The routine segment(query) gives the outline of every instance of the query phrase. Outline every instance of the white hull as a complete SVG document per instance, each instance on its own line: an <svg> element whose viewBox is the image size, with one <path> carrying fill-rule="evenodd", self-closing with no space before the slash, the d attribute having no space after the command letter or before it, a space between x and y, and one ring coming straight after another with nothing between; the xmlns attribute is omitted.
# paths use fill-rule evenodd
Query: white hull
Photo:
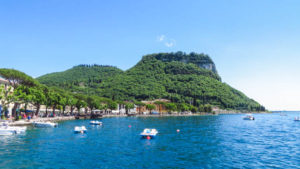
<svg viewBox="0 0 300 169"><path fill-rule="evenodd" d="M40 127L42 128L49 127L55 127L59 124L55 123L49 122L35 122L32 124L36 127Z"/></svg>
<svg viewBox="0 0 300 169"><path fill-rule="evenodd" d="M92 121L91 120L90 125L102 125L102 122L98 121Z"/></svg>
<svg viewBox="0 0 300 169"><path fill-rule="evenodd" d="M158 133L159 132L155 129L143 129L145 130L141 133L139 134L143 137L155 137Z"/></svg>
<svg viewBox="0 0 300 169"><path fill-rule="evenodd" d="M245 120L255 120L254 116L251 115L253 114L246 114L248 115L243 118Z"/></svg>
<svg viewBox="0 0 300 169"><path fill-rule="evenodd" d="M17 134L17 131L9 129L0 128L0 135L4 136L8 135L12 135Z"/></svg>
<svg viewBox="0 0 300 169"><path fill-rule="evenodd" d="M87 130L85 126L80 126L82 127L77 126L74 128L74 132L77 133L86 133Z"/></svg>
<svg viewBox="0 0 300 169"><path fill-rule="evenodd" d="M7 129L16 131L17 134L24 133L27 129L27 127L14 127L8 126Z"/></svg>
<svg viewBox="0 0 300 169"><path fill-rule="evenodd" d="M242 119L246 120L254 120L254 118L250 118L249 118L246 117Z"/></svg>

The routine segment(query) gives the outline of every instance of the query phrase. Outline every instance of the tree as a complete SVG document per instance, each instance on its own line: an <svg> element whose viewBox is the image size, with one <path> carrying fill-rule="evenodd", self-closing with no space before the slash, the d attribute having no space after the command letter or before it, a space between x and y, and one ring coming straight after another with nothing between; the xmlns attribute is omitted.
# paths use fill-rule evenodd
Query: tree
<svg viewBox="0 0 300 169"><path fill-rule="evenodd" d="M177 106L179 111L184 112L189 110L189 106L185 103L179 103L181 104L177 104L179 105Z"/></svg>
<svg viewBox="0 0 300 169"><path fill-rule="evenodd" d="M117 109L118 105L117 103L113 101L109 101L108 103L108 107L110 110L114 110Z"/></svg>
<svg viewBox="0 0 300 169"><path fill-rule="evenodd" d="M137 105L138 109L139 112L137 113L141 114L141 113L140 110L141 112L141 107L145 106L146 104L142 102L138 101L137 102L136 100L135 105Z"/></svg>
<svg viewBox="0 0 300 169"><path fill-rule="evenodd" d="M79 100L73 97L70 97L68 104L69 105L71 110L71 114L73 115L74 108L76 107L76 104L78 101Z"/></svg>
<svg viewBox="0 0 300 169"><path fill-rule="evenodd" d="M19 85L30 86L34 86L38 84L38 82L33 79L33 78L29 76L24 73L17 70L12 69L8 69L2 68L4 69L0 69L0 75L8 81L9 85L13 87L13 89L16 89ZM14 102L14 106L12 110L12 116L16 117L16 113L17 107L18 107L20 103L18 102Z"/></svg>
<svg viewBox="0 0 300 169"><path fill-rule="evenodd" d="M207 104L205 105L204 106L204 111L207 112L212 112L212 106L208 104Z"/></svg>
<svg viewBox="0 0 300 169"><path fill-rule="evenodd" d="M146 104L146 109L150 111L151 114L152 110L154 110L156 108L155 105L150 104Z"/></svg>
<svg viewBox="0 0 300 169"><path fill-rule="evenodd" d="M0 69L0 76L1 76L6 79L13 88L17 88L19 85L30 86L34 86L38 84L38 82L33 79L33 78L29 76L24 73L14 69L8 69L2 68L4 69Z"/></svg>
<svg viewBox="0 0 300 169"><path fill-rule="evenodd" d="M155 104L159 107L158 108L159 113L161 113L161 109L163 109L163 105L164 107L166 103L161 101L157 101L153 103Z"/></svg>
<svg viewBox="0 0 300 169"><path fill-rule="evenodd" d="M45 88L45 86L41 87L43 86L39 86L32 88L32 95L34 96L32 100L33 104L35 105L36 109L35 115L38 116L40 109L40 107L43 103L44 105L46 101L46 97L44 93L43 88Z"/></svg>
<svg viewBox="0 0 300 169"><path fill-rule="evenodd" d="M54 112L52 112L54 116L55 112L55 111L57 107L61 105L60 102L61 104L61 100L62 98L60 94L54 91L55 92L52 92L50 96L50 100L53 111Z"/></svg>
<svg viewBox="0 0 300 169"><path fill-rule="evenodd" d="M166 108L169 112L173 112L177 110L177 108L176 104L172 103L168 103L166 104Z"/></svg>
<svg viewBox="0 0 300 169"><path fill-rule="evenodd" d="M87 105L90 109L91 111L91 113L94 109L99 108L100 104L99 99L95 96L88 96L86 100Z"/></svg>
<svg viewBox="0 0 300 169"><path fill-rule="evenodd" d="M80 99L77 99L76 105L77 111L78 109L78 114L80 114L80 109L84 107L86 107L86 105L87 105L85 101Z"/></svg>
<svg viewBox="0 0 300 169"><path fill-rule="evenodd" d="M7 86L2 84L0 86L0 101L2 102L0 102L3 108L1 114L6 110L8 109L8 105L14 101L14 97L13 88L11 86Z"/></svg>
<svg viewBox="0 0 300 169"><path fill-rule="evenodd" d="M134 104L132 103L127 102L126 104L125 102L125 107L127 115L129 112L129 110L134 108Z"/></svg>
<svg viewBox="0 0 300 169"><path fill-rule="evenodd" d="M44 89L43 87L43 91L46 99L44 103L46 106L46 115L48 118L48 109L51 105L52 103L51 98L53 94L53 91L48 88L49 87L45 87Z"/></svg>
<svg viewBox="0 0 300 169"><path fill-rule="evenodd" d="M189 109L192 113L196 113L198 109L196 109L198 108L192 105L190 105Z"/></svg>
<svg viewBox="0 0 300 169"><path fill-rule="evenodd" d="M33 94L33 89L31 87L23 86L25 85L21 85L17 87L14 91L14 95L16 99L15 98L15 103L22 104L20 103L24 103L25 105L24 110L26 114L28 104L33 101L35 96ZM16 116L16 120L18 116L18 115L17 113Z"/></svg>
<svg viewBox="0 0 300 169"><path fill-rule="evenodd" d="M64 115L67 104L68 106L68 101L69 97L65 96L62 96L59 102L59 107L61 107L62 113Z"/></svg>

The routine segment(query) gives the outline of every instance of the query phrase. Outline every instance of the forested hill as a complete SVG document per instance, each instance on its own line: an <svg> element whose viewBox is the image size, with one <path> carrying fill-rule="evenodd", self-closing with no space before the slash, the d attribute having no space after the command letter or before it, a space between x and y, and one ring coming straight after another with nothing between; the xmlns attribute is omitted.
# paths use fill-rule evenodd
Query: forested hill
<svg viewBox="0 0 300 169"><path fill-rule="evenodd" d="M181 52L175 53L161 53L148 55L144 56L140 62L130 69L124 72L114 67L100 66L77 66L64 72L48 74L38 78L41 83L51 86L57 86L76 93L94 94L100 96L123 101L127 100L131 101L140 100L149 100L161 98L168 99L176 103L184 103L191 104L195 106L199 106L205 104L209 104L218 106L222 108L263 111L265 108L255 101L249 98L239 91L222 82L218 74L214 63L208 55L192 53L188 54Z"/></svg>
<svg viewBox="0 0 300 169"><path fill-rule="evenodd" d="M104 80L105 80L109 77L114 76L123 72L123 71L115 67L111 66L106 66L94 64L95 65L86 65L82 64L82 65L75 66L72 68L63 72L59 72L47 74L38 78L37 80L44 84L48 85L49 86L58 86L66 88L71 88L77 86L84 86L88 85L89 86L93 84L94 83L100 83Z"/></svg>

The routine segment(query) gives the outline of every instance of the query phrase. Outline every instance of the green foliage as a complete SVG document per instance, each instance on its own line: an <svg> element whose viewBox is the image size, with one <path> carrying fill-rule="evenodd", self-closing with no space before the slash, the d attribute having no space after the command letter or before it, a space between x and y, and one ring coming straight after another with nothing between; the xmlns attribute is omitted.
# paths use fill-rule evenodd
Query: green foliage
<svg viewBox="0 0 300 169"><path fill-rule="evenodd" d="M0 76L1 76L7 80L9 81L10 85L14 87L15 89L18 85L33 86L34 86L38 84L38 82L36 80L22 72L14 69L7 69L4 68L0 69Z"/></svg>
<svg viewBox="0 0 300 169"><path fill-rule="evenodd" d="M167 110L171 112L173 112L177 110L177 107L175 103L168 103L165 105Z"/></svg>
<svg viewBox="0 0 300 169"><path fill-rule="evenodd" d="M177 109L182 112L189 111L190 110L188 105L185 103L181 103L177 105Z"/></svg>
<svg viewBox="0 0 300 169"><path fill-rule="evenodd" d="M125 104L125 108L126 110L133 109L134 108L134 104L129 102Z"/></svg>
<svg viewBox="0 0 300 169"><path fill-rule="evenodd" d="M150 111L151 113L152 111L153 110L156 108L155 105L150 104L146 104L146 109Z"/></svg>
<svg viewBox="0 0 300 169"><path fill-rule="evenodd" d="M33 104L38 105L38 104L40 105L45 103L46 101L46 97L43 91L43 88L45 87L37 86L32 88L32 92L31 94L33 95L33 99L32 100Z"/></svg>
<svg viewBox="0 0 300 169"><path fill-rule="evenodd" d="M14 91L14 95L17 101L23 103L27 104L28 103L34 100L35 95L33 95L33 88L32 88L22 85L18 86Z"/></svg>
<svg viewBox="0 0 300 169"><path fill-rule="evenodd" d="M198 109L199 112L212 112L212 106L208 104L204 105L200 105Z"/></svg>
<svg viewBox="0 0 300 169"><path fill-rule="evenodd" d="M69 91L83 94L94 95L116 101L132 101L151 100L161 98L168 99L174 103L182 103L176 105L178 109L185 111L191 110L195 112L195 107L199 107L207 104L217 106L221 108L228 109L259 111L264 111L264 107L255 101L249 98L239 91L222 82L218 74L214 64L210 57L204 54L198 54L194 53L186 54L181 51L176 53L161 53L144 56L142 60L136 65L130 69L124 72L114 67L102 66L78 66L64 72L48 74L37 79L42 83L51 86L56 86ZM187 105L193 105L192 109Z"/></svg>
<svg viewBox="0 0 300 169"><path fill-rule="evenodd" d="M4 86L6 85L0 84L0 104L4 107L2 108L7 109L8 105L12 102L14 101L15 97L14 98L13 88L9 86L7 87Z"/></svg>
<svg viewBox="0 0 300 169"><path fill-rule="evenodd" d="M116 110L118 106L119 105L115 102L113 101L111 101L107 103L109 109L114 110Z"/></svg>
<svg viewBox="0 0 300 169"><path fill-rule="evenodd" d="M72 92L81 93L93 94L95 90L88 90L91 88L98 88L100 83L108 78L122 73L122 70L119 69L115 67L110 66L92 65L81 65L73 67L73 68L63 72L57 73L53 73L42 76L36 79L40 82L49 86L55 86L60 88L67 89Z"/></svg>

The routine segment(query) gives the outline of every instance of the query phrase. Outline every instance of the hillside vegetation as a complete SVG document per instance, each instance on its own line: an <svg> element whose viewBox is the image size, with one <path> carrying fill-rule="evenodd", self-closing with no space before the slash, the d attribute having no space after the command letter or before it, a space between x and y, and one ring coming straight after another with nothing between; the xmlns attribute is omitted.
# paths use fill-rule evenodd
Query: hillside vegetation
<svg viewBox="0 0 300 169"><path fill-rule="evenodd" d="M205 104L209 104L228 109L260 111L264 111L264 107L255 101L249 98L239 91L222 82L220 77L217 73L215 65L209 56L204 54L198 54L194 53L186 54L181 51L176 53L161 53L144 56L140 62L130 69L124 72L114 67L94 65L90 66L86 65L77 66L64 72L49 74L39 77L38 81L49 86L56 86L69 91L91 95L95 95L121 101L132 101L149 100L161 98L168 99L175 103L184 103L198 107Z"/></svg>

